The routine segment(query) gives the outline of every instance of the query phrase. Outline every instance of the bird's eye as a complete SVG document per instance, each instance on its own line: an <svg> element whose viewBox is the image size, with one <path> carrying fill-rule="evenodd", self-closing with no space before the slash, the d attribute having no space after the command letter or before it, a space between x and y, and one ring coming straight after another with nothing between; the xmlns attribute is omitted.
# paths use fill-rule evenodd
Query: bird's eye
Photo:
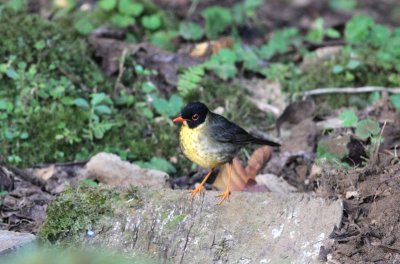
<svg viewBox="0 0 400 264"><path fill-rule="evenodd" d="M199 115L198 114L194 114L192 117L192 121L193 119L194 121L198 119L199 117Z"/></svg>

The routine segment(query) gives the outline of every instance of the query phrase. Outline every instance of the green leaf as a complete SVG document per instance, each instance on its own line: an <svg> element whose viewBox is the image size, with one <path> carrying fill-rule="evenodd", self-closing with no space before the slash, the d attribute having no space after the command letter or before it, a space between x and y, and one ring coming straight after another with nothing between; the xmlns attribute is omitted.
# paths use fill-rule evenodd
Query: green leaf
<svg viewBox="0 0 400 264"><path fill-rule="evenodd" d="M132 17L127 15L121 14L113 14L110 19L111 23L118 27L124 28L129 26L135 23L135 19Z"/></svg>
<svg viewBox="0 0 400 264"><path fill-rule="evenodd" d="M28 139L29 137L29 133L27 132L23 132L19 135L20 139Z"/></svg>
<svg viewBox="0 0 400 264"><path fill-rule="evenodd" d="M8 106L8 101L7 101L4 99L0 99L0 110L7 110Z"/></svg>
<svg viewBox="0 0 400 264"><path fill-rule="evenodd" d="M331 28L329 28L325 30L325 33L328 37L333 38L340 38L341 35L339 31L335 29Z"/></svg>
<svg viewBox="0 0 400 264"><path fill-rule="evenodd" d="M148 108L146 107L144 108L143 109L143 115L149 119L152 119L154 116L153 112Z"/></svg>
<svg viewBox="0 0 400 264"><path fill-rule="evenodd" d="M369 34L370 29L374 24L374 22L372 18L367 16L354 16L350 21L346 23L345 30L345 40L350 43L353 44L357 44L365 41L367 37Z"/></svg>
<svg viewBox="0 0 400 264"><path fill-rule="evenodd" d="M227 27L231 25L233 21L232 16L229 10L226 8L218 6L211 6L213 7L209 7L202 11L202 16L205 18L206 22L206 34L208 38L213 39L217 38L219 34L223 32Z"/></svg>
<svg viewBox="0 0 400 264"><path fill-rule="evenodd" d="M361 62L357 60L352 59L352 60L349 61L346 67L348 69L353 70L357 68L357 67L361 65Z"/></svg>
<svg viewBox="0 0 400 264"><path fill-rule="evenodd" d="M101 0L99 3L100 8L106 11L110 11L116 7L117 1L118 0Z"/></svg>
<svg viewBox="0 0 400 264"><path fill-rule="evenodd" d="M275 31L272 36L268 43L261 47L260 51L260 55L264 58L267 59L271 58L274 54L279 53L281 54L287 52L291 44L295 43L295 42L299 37L299 33L298 29L294 28L286 28L282 30Z"/></svg>
<svg viewBox="0 0 400 264"><path fill-rule="evenodd" d="M352 127L356 125L358 121L358 117L357 116L353 110L346 110L342 112L341 112L339 116L339 118L342 122L345 128L346 127Z"/></svg>
<svg viewBox="0 0 400 264"><path fill-rule="evenodd" d="M86 109L90 108L90 106L87 100L83 98L78 98L74 100L73 99L73 104L79 107L84 108L88 108Z"/></svg>
<svg viewBox="0 0 400 264"><path fill-rule="evenodd" d="M6 74L9 78L14 79L14 80L19 78L19 76L17 72L12 68L8 68L10 69L7 69Z"/></svg>
<svg viewBox="0 0 400 264"><path fill-rule="evenodd" d="M134 162L143 168L154 169L160 170L165 172L168 173L175 173L176 171L175 167L169 162L165 159L160 157L154 157L149 161L151 162Z"/></svg>
<svg viewBox="0 0 400 264"><path fill-rule="evenodd" d="M146 93L149 93L155 90L156 89L155 85L151 82L145 82L143 83L142 84L142 91Z"/></svg>
<svg viewBox="0 0 400 264"><path fill-rule="evenodd" d="M374 92L372 92L369 97L368 100L369 103L372 104L379 100L380 100L380 92L376 91ZM400 97L399 99L399 108L400 106Z"/></svg>
<svg viewBox="0 0 400 264"><path fill-rule="evenodd" d="M313 28L309 31L306 37L307 40L313 42L319 43L323 40L324 36L324 22L323 18L319 18L315 20L313 24Z"/></svg>
<svg viewBox="0 0 400 264"><path fill-rule="evenodd" d="M99 105L94 108L94 109L96 113L101 115L102 114L111 114L112 112L111 108L105 105Z"/></svg>
<svg viewBox="0 0 400 264"><path fill-rule="evenodd" d="M39 40L41 41L37 41L34 46L37 50L41 50L45 48L46 44L45 46L45 41L43 40Z"/></svg>
<svg viewBox="0 0 400 264"><path fill-rule="evenodd" d="M387 43L391 36L391 32L389 28L387 26L381 25L373 25L371 32L370 40L371 44L375 46L375 47L379 47L383 46Z"/></svg>
<svg viewBox="0 0 400 264"><path fill-rule="evenodd" d="M91 179L84 179L79 182L84 183L82 184L86 185L90 187L97 187L98 185L98 183Z"/></svg>
<svg viewBox="0 0 400 264"><path fill-rule="evenodd" d="M135 17L139 16L143 11L144 10L144 6L142 4L133 2L132 0L119 0L118 9L121 14L131 15Z"/></svg>
<svg viewBox="0 0 400 264"><path fill-rule="evenodd" d="M95 94L91 94L92 99L91 100L91 105L94 106L101 104L99 103L112 104L112 100L104 93L93 93Z"/></svg>
<svg viewBox="0 0 400 264"><path fill-rule="evenodd" d="M360 121L356 126L356 130L355 132L358 137L363 140L365 140L372 136L374 136L378 135L380 131L380 127L379 123L373 120L369 119L367 119Z"/></svg>
<svg viewBox="0 0 400 264"><path fill-rule="evenodd" d="M152 35L150 41L152 44L160 48L168 50L173 50L175 47L173 42L172 39L179 35L178 34L176 31L166 31L163 30L152 33Z"/></svg>
<svg viewBox="0 0 400 264"><path fill-rule="evenodd" d="M158 113L165 116L172 117L176 116L180 111L183 106L183 102L182 98L177 95L172 95L168 101L162 98L158 98L157 96L153 96L153 101L152 103L154 107Z"/></svg>
<svg viewBox="0 0 400 264"><path fill-rule="evenodd" d="M21 11L26 8L27 4L27 0L11 0L9 1L4 1L6 2L6 6L16 12Z"/></svg>
<svg viewBox="0 0 400 264"><path fill-rule="evenodd" d="M343 66L339 65L335 65L332 69L332 71L335 75L336 74L343 72L344 70Z"/></svg>
<svg viewBox="0 0 400 264"><path fill-rule="evenodd" d="M208 62L205 63L205 67L210 70L212 70L215 74L221 78L221 79L226 80L235 76L237 72L237 71L235 64L236 60L237 62L237 57L235 53L232 50L224 48L219 51L219 53L213 55Z"/></svg>
<svg viewBox="0 0 400 264"><path fill-rule="evenodd" d="M204 34L204 29L197 24L192 22L181 22L179 26L179 32L182 37L187 40L198 40L202 38Z"/></svg>
<svg viewBox="0 0 400 264"><path fill-rule="evenodd" d="M356 8L357 4L357 0L330 0L329 3L332 8L335 9L350 11L354 10Z"/></svg>
<svg viewBox="0 0 400 264"><path fill-rule="evenodd" d="M84 35L86 35L92 32L94 28L94 26L89 20L85 18L81 18L75 23L74 24L74 28L80 33Z"/></svg>
<svg viewBox="0 0 400 264"><path fill-rule="evenodd" d="M141 18L141 22L144 28L151 30L155 30L161 27L161 19L159 15L157 14L153 14L155 15L144 16Z"/></svg>
<svg viewBox="0 0 400 264"><path fill-rule="evenodd" d="M400 111L400 94L393 94L395 95L391 95L390 98L391 104L395 107L397 111Z"/></svg>

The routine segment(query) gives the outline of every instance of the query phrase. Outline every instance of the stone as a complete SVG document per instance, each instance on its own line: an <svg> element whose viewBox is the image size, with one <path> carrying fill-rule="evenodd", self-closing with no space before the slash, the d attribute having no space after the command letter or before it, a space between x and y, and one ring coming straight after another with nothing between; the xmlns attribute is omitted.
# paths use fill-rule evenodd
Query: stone
<svg viewBox="0 0 400 264"><path fill-rule="evenodd" d="M3 230L0 230L0 255L6 254L11 252L19 248L24 247L29 245L33 245L36 239L35 235L28 233L22 233Z"/></svg>
<svg viewBox="0 0 400 264"><path fill-rule="evenodd" d="M152 169L144 169L134 164L121 160L119 156L107 153L98 153L90 159L86 166L86 170L84 171L85 177L97 180L102 183L113 186L127 186L131 185L138 186L143 186L166 187L169 176L167 173Z"/></svg>
<svg viewBox="0 0 400 264"><path fill-rule="evenodd" d="M288 183L284 179L273 174L270 174L266 174L256 175L256 180L257 184L266 186L271 192L277 192L283 194L291 192L296 192L297 190L296 188Z"/></svg>
<svg viewBox="0 0 400 264"><path fill-rule="evenodd" d="M95 230L96 235L90 238L82 237L84 244L119 250L135 256L147 256L155 259L159 263L300 263L319 263L318 258L321 247L330 248L333 241L329 237L334 228L339 226L341 222L343 209L341 200L333 201L315 197L307 194L291 193L261 193L233 192L229 200L220 206L216 206L216 192L208 191L191 201L186 191L163 189L138 188L138 203L134 205L123 205L114 216L105 221L105 226L112 228Z"/></svg>

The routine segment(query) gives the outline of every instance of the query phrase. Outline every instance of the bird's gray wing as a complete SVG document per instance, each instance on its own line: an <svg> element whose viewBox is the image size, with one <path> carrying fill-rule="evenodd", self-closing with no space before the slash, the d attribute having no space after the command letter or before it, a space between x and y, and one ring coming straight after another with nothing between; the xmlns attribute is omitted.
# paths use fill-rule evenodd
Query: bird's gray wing
<svg viewBox="0 0 400 264"><path fill-rule="evenodd" d="M252 142L255 139L242 128L231 122L222 116L217 114L211 113L210 124L210 133L213 139L219 142L226 143L232 143L236 145L245 145Z"/></svg>

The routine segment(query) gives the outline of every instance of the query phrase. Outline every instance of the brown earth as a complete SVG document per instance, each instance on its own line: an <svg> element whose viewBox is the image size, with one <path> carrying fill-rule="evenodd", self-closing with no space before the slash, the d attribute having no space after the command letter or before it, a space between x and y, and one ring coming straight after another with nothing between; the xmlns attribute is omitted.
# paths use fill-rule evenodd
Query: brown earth
<svg viewBox="0 0 400 264"><path fill-rule="evenodd" d="M339 197L343 199L344 207L344 212L341 226L330 235L335 241L332 251L333 258L343 263L400 263L400 165L398 158L388 154L380 154L377 164L358 169L352 169L346 172L332 171L322 176L320 188L316 191L322 196L335 197Z"/></svg>

